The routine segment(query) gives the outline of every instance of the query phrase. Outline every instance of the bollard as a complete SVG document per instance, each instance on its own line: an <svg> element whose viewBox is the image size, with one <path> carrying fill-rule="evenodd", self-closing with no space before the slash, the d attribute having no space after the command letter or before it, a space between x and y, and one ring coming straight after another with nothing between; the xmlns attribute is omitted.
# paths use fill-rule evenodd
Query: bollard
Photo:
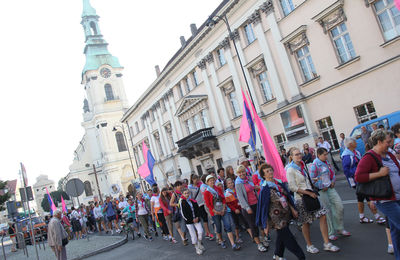
<svg viewBox="0 0 400 260"><path fill-rule="evenodd" d="M6 255L4 247L4 242L3 244L4 236L5 236L3 233L1 240L2 249L3 253L4 260L6 260Z"/></svg>

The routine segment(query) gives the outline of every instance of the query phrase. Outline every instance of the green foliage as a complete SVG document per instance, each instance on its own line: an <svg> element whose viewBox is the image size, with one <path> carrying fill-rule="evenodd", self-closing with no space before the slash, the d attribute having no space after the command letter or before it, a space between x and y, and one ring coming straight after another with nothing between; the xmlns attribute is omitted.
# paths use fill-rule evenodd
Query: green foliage
<svg viewBox="0 0 400 260"><path fill-rule="evenodd" d="M63 186L64 178L60 178L60 180L58 182L57 190L59 191L63 191Z"/></svg>
<svg viewBox="0 0 400 260"><path fill-rule="evenodd" d="M45 212L50 212L50 207L47 196L49 195L45 194L43 200L42 198L41 206Z"/></svg>
<svg viewBox="0 0 400 260"><path fill-rule="evenodd" d="M4 204L8 201L11 196L9 192L7 192L2 195L0 195L0 211L5 210L5 208ZM6 188L7 182L8 181L0 181L0 190L4 190Z"/></svg>
<svg viewBox="0 0 400 260"><path fill-rule="evenodd" d="M63 191L57 190L58 191L54 191L50 193L51 197L53 200L54 201L61 203L61 196L62 196L64 200L68 200L70 199L68 194L67 193Z"/></svg>

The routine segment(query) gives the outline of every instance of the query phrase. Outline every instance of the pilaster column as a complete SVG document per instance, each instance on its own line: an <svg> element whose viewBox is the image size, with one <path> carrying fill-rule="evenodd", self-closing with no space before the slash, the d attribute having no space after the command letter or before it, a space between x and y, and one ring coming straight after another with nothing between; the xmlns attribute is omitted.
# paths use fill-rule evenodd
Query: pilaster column
<svg viewBox="0 0 400 260"><path fill-rule="evenodd" d="M223 45L225 57L232 77L236 94L239 102L239 106L243 114L243 98L241 93L242 85L239 78L238 73L236 69L231 50L229 40L229 38L226 38L221 44L222 47Z"/></svg>
<svg viewBox="0 0 400 260"><path fill-rule="evenodd" d="M153 136L152 133L153 129L152 131L151 123L149 117L148 118L147 116L145 121L147 126L146 127L147 134L149 139L149 143L151 151L156 151L157 153L157 158L160 159L160 151L158 151L158 148L156 144L155 146L155 141ZM154 152L153 155L155 154Z"/></svg>
<svg viewBox="0 0 400 260"><path fill-rule="evenodd" d="M278 105L287 103L283 90L274 61L273 62L272 54L269 47L266 39L264 33L262 26L260 22L253 21L254 28L254 32L261 48L267 68L270 73L269 73L271 81L271 87L273 88L274 92Z"/></svg>
<svg viewBox="0 0 400 260"><path fill-rule="evenodd" d="M214 60L212 54L208 54L206 58L209 68L214 86L213 87L216 93L217 104L218 108L221 113L222 121L224 129L230 128L232 127L231 122L229 119L229 114L227 110L221 90L217 87L219 83L216 71Z"/></svg>
<svg viewBox="0 0 400 260"><path fill-rule="evenodd" d="M157 118L156 119L159 130L161 143L162 147L165 152L164 154L167 155L171 154L171 151L168 144L167 139L167 138L164 127L161 124L162 115L161 112L161 108L159 107L160 108L156 109L157 114Z"/></svg>
<svg viewBox="0 0 400 260"><path fill-rule="evenodd" d="M171 111L170 102L170 97L168 96L166 96L164 100L166 103L167 112L168 114L172 129L172 134L174 141L174 147L176 147L176 143L175 142L179 140L178 133L178 128L175 123L174 117ZM172 101L173 103L173 100Z"/></svg>
<svg viewBox="0 0 400 260"><path fill-rule="evenodd" d="M244 68L243 67L245 76L247 79L247 80L249 87L250 94L252 95L254 103L255 108L258 114L260 114L261 110L258 101L254 86L251 80L251 78L248 69ZM238 53L238 55L242 62L242 64L247 64L246 58L243 51L242 47L241 46L239 33L236 29L233 33L232 38L233 42L234 40L237 47Z"/></svg>
<svg viewBox="0 0 400 260"><path fill-rule="evenodd" d="M209 101L208 103L212 111L216 111L213 114L215 126L217 133L218 133L224 130L223 129L221 125L221 121L216 104L214 96L214 93L211 87L208 77L206 69L206 61L202 60L198 65L201 70L202 75L207 91L209 97Z"/></svg>
<svg viewBox="0 0 400 260"><path fill-rule="evenodd" d="M262 5L261 10L266 13L267 21L271 31L276 49L281 62L283 71L284 71L285 77L288 83L289 93L290 91L291 100L298 99L301 95L295 77L292 67L290 63L289 58L284 46L281 42L282 38L281 33L274 14L274 8L271 0L270 0Z"/></svg>
<svg viewBox="0 0 400 260"><path fill-rule="evenodd" d="M175 116L173 116L173 117L175 124L178 135L178 137L177 141L183 138L183 131L180 123L177 117ZM172 114L176 112L176 109L175 102L176 101L169 99L170 105L171 103L172 110Z"/></svg>

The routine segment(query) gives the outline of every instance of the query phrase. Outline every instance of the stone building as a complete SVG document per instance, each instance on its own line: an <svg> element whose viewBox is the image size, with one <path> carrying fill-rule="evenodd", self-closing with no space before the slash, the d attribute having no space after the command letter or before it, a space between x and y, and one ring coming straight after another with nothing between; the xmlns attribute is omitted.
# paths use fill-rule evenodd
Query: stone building
<svg viewBox="0 0 400 260"><path fill-rule="evenodd" d="M36 205L36 211L38 215L44 215L45 213L42 207L41 208L41 203L46 193L46 187L49 193L50 193L56 190L55 182L53 180L49 180L48 175L41 175L36 178L36 183L32 185L32 190L33 192Z"/></svg>
<svg viewBox="0 0 400 260"><path fill-rule="evenodd" d="M101 33L99 23L99 16L88 0L83 0L82 26L84 30L86 63L83 69L81 84L86 93L83 104L83 120L82 125L86 131L74 152L75 158L65 179L64 186L69 179L77 178L84 182L84 193L79 197L79 203L86 203L93 200L95 195L102 198L106 195L118 196L120 192L126 193L131 182L135 178L134 167L130 159L129 148L126 141L129 137L124 127L120 122L121 117L129 107L123 83L123 68L116 57L112 56L107 49L108 44Z"/></svg>
<svg viewBox="0 0 400 260"><path fill-rule="evenodd" d="M248 144L237 141L243 105L241 89L249 90L257 110L278 147L300 146L305 143L314 146L316 137L322 136L330 142L334 150L339 149L338 136L341 132L348 134L358 123L399 110L400 83L400 35L399 12L390 0L334 0L318 1L294 0L224 0L210 16L215 22L205 21L198 29L195 24L190 26L192 34L188 40L181 36L181 47L158 74L156 79L124 115L121 121L129 125L135 157L139 165L143 163L141 144L143 140L148 144L156 159L155 175L159 182L173 181L180 178L187 178L191 172L202 174L221 166L236 165L238 157L249 154ZM230 36L223 18L226 18L232 32ZM256 146L261 149L259 139Z"/></svg>

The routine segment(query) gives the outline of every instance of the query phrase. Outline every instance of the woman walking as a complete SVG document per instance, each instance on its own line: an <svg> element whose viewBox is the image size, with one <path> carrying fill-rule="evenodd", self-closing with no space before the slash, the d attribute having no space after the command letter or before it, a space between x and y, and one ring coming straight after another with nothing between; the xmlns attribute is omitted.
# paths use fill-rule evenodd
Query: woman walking
<svg viewBox="0 0 400 260"><path fill-rule="evenodd" d="M320 251L311 243L310 232L310 224L319 218L320 222L320 228L324 243L323 247L325 251L335 252L340 251L338 247L329 242L328 230L326 218L327 210L323 207L314 211L307 211L304 204L302 196L307 195L313 198L318 198L318 195L312 190L312 186L308 180L308 172L304 163L302 160L302 154L298 148L293 147L289 151L289 158L290 162L286 167L289 190L295 193L295 204L299 214L299 222L302 223L302 232L307 244L306 248L308 252L314 254Z"/></svg>
<svg viewBox="0 0 400 260"><path fill-rule="evenodd" d="M153 194L150 201L151 201L151 210L152 220L153 222L157 221L161 227L162 231L163 239L169 241L168 236L169 232L164 215L159 200L160 195L159 194L159 190L157 186L153 187Z"/></svg>
<svg viewBox="0 0 400 260"><path fill-rule="evenodd" d="M185 222L187 228L191 237L192 244L194 245L197 254L200 255L203 253L205 249L201 241L202 241L203 229L200 220L200 214L199 207L196 201L190 198L190 191L185 188L182 191L182 196L179 201L179 206L181 214Z"/></svg>
<svg viewBox="0 0 400 260"><path fill-rule="evenodd" d="M191 173L190 179L190 183L188 187L190 192L190 195L192 199L196 200L199 206L199 216L202 221L203 219L203 225L205 232L206 230L206 234L205 238L210 240L210 241L214 240L214 235L210 232L208 224L208 215L205 209L204 200L203 195L200 189L202 183L200 180L198 175L192 174Z"/></svg>
<svg viewBox="0 0 400 260"><path fill-rule="evenodd" d="M232 179L228 178L226 181L227 185L227 189L225 191L225 198L227 205L230 209L232 218L235 225L235 229L236 243L240 243L239 244L243 243L243 242L239 235L240 221L244 224L246 229L250 236L251 238L251 230L248 225L241 212L241 207L238 200L235 189L234 183Z"/></svg>
<svg viewBox="0 0 400 260"><path fill-rule="evenodd" d="M173 206L173 211L172 220L181 237L183 245L188 245L188 239L186 238L186 234L182 229L181 225L182 219L182 217L178 208L179 204L178 203L179 199L182 195L181 191L183 183L180 181L176 181L174 184L174 190L171 196L170 205L172 208Z"/></svg>
<svg viewBox="0 0 400 260"><path fill-rule="evenodd" d="M392 139L390 135L386 130L378 129L371 134L370 140L373 146L371 150L366 153L360 161L356 170L355 179L358 183L368 183L386 176L389 176L391 185L390 195L386 198L380 198L372 197L371 199L376 201L377 208L386 215L389 221L390 230L396 259L400 259L400 165L397 159L392 153L388 152Z"/></svg>
<svg viewBox="0 0 400 260"><path fill-rule="evenodd" d="M321 201L328 210L327 215L327 220L329 240L333 241L338 239L335 233L337 232L338 234L346 237L351 235L348 231L344 230L343 217L344 219L344 210L342 201L338 193L336 192L335 185L336 178L335 173L328 161L328 153L326 149L321 147L317 149L317 157L311 166L310 173L314 185L319 189L320 197L319 197Z"/></svg>
<svg viewBox="0 0 400 260"><path fill-rule="evenodd" d="M234 237L232 233L231 224L231 218L226 212L226 203L225 198L221 189L215 185L216 178L211 174L209 174L206 179L207 186L205 187L204 196L205 203L216 227L217 238L219 244L223 248L227 248L222 238L222 221L227 234L233 250L239 250L241 246L234 242Z"/></svg>
<svg viewBox="0 0 400 260"><path fill-rule="evenodd" d="M237 169L237 176L235 183L235 187L239 203L242 209L242 213L251 230L251 236L254 241L257 245L258 250L261 252L266 252L269 245L263 245L260 240L259 235L259 229L255 222L258 198L257 197L257 191L260 187L254 185L250 178L246 175L246 168L241 164Z"/></svg>
<svg viewBox="0 0 400 260"><path fill-rule="evenodd" d="M171 196L168 190L168 188L164 187L161 191L161 193L159 199L160 207L162 208L163 212L165 218L169 233L169 237L170 242L175 243L173 244L177 243L173 235L173 228L172 219L173 209L170 205Z"/></svg>
<svg viewBox="0 0 400 260"><path fill-rule="evenodd" d="M149 212L151 212L147 205L145 198L143 196L142 192L138 191L136 197L135 204L136 216L136 220L139 221L142 226L144 230L145 235L144 236L145 239L151 241L153 240L152 236L150 235L148 218L149 216Z"/></svg>
<svg viewBox="0 0 400 260"><path fill-rule="evenodd" d="M281 181L273 178L274 170L272 166L268 164L262 164L259 171L260 173L260 177L266 182L263 182L263 187L259 195L257 211L256 223L264 228L265 232L268 233L268 226L277 230L277 234L275 251L273 259L279 260L283 260L283 257L285 248L289 249L298 259L302 260L306 259L304 253L289 228L289 223L292 217L297 218L298 213L295 207L294 201L287 188L283 185Z"/></svg>

